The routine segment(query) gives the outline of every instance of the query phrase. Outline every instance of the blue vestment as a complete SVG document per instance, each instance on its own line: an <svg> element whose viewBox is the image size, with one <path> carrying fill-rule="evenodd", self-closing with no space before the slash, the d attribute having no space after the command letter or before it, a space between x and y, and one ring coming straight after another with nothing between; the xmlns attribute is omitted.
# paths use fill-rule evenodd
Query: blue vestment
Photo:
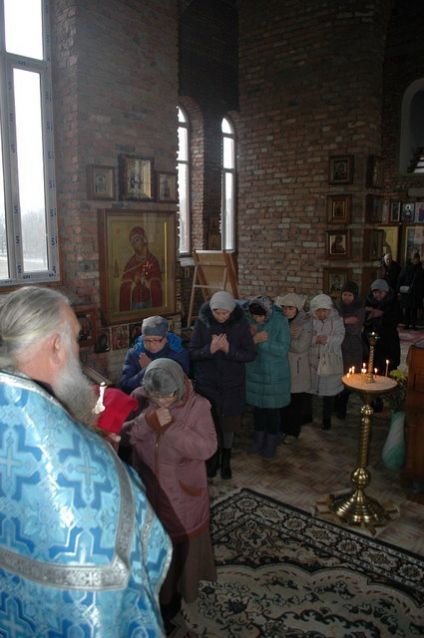
<svg viewBox="0 0 424 638"><path fill-rule="evenodd" d="M73 420L55 398L33 381L0 371L0 635L5 637L36 638L156 638L164 635L158 600L158 594L170 562L170 541L149 505L142 485L134 473L120 461L109 445L99 435Z"/></svg>

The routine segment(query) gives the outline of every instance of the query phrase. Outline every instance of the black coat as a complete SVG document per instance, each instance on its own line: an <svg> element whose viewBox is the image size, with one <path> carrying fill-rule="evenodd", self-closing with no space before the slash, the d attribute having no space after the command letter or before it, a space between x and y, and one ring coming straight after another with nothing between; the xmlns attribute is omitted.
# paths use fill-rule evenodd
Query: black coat
<svg viewBox="0 0 424 638"><path fill-rule="evenodd" d="M400 293L400 302L402 307L407 308L421 308L423 299L424 285L424 274L421 262L414 264L410 262L405 265L400 274L398 280L398 290ZM409 293L404 293L400 292L400 286L409 286Z"/></svg>
<svg viewBox="0 0 424 638"><path fill-rule="evenodd" d="M256 351L247 320L243 311L239 306L235 307L228 320L224 324L217 322L214 318L208 302L200 308L199 317L196 321L189 346L189 353L194 365L195 391L209 399L218 415L223 416L240 416L244 410L245 404L245 364L255 359ZM230 346L228 354L221 351L210 354L210 346L212 335L216 335L226 333Z"/></svg>
<svg viewBox="0 0 424 638"><path fill-rule="evenodd" d="M386 297L379 302L374 298L372 292L366 299L365 306L378 309L383 311L382 317L372 318L369 316L369 312L366 311L364 326L364 337L368 346L368 342L367 333L375 331L379 337L376 344L374 358L374 367L378 368L379 374L384 374L387 358L389 361L389 370L396 369L400 362L400 341L397 327L400 320L400 307L398 302L396 293L390 289Z"/></svg>
<svg viewBox="0 0 424 638"><path fill-rule="evenodd" d="M400 264L396 261L392 260L389 266L383 260L382 265L382 270L383 272L382 277L387 281L389 285L392 289L396 290L398 278L401 270Z"/></svg>
<svg viewBox="0 0 424 638"><path fill-rule="evenodd" d="M345 374L353 365L358 370L360 370L365 359L364 354L364 346L362 338L362 333L365 314L365 310L361 299L356 299L350 304L346 304L341 300L336 303L337 309L343 320L345 331L345 336L341 346L343 358L343 363ZM354 317L358 319L358 323L354 324L345 324L344 321L348 317Z"/></svg>

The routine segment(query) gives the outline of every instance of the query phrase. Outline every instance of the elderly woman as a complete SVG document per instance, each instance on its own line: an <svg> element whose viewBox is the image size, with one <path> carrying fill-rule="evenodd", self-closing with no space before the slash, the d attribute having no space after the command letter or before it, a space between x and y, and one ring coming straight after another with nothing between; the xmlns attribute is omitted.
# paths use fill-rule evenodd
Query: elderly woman
<svg viewBox="0 0 424 638"><path fill-rule="evenodd" d="M399 304L396 293L390 288L386 280L382 279L377 279L371 283L370 292L365 301L365 310L364 337L368 346L368 339L367 335L371 332L376 332L379 337L375 346L374 359L374 366L381 372L385 369L387 359L389 361L388 368L390 370L396 369L400 362L400 341L397 327L400 320L401 313Z"/></svg>
<svg viewBox="0 0 424 638"><path fill-rule="evenodd" d="M312 410L310 390L311 382L309 359L309 351L312 341L312 319L303 309L305 300L304 296L292 292L276 298L276 304L281 307L284 315L289 323L291 342L288 354L291 378L291 401L289 405L281 409L280 413L281 419L281 431L283 439L289 435L298 437L303 424L312 421Z"/></svg>
<svg viewBox="0 0 424 638"><path fill-rule="evenodd" d="M197 599L199 580L216 580L216 574L209 530L209 517L210 513L205 460L213 454L217 446L215 429L208 400L195 393L189 380L178 363L170 359L159 359L149 364L143 378L143 387L136 390L132 394L139 402L141 410L138 416L124 425L123 436L132 446L132 463L145 484L149 501L173 542L173 556L170 568L160 593L160 598L165 624L170 629L170 620L178 612L182 597L189 604Z"/></svg>
<svg viewBox="0 0 424 638"><path fill-rule="evenodd" d="M264 458L274 458L280 437L280 409L290 403L290 371L288 357L288 352L290 344L290 333L287 319L282 314L280 309L266 296L257 296L247 302L248 316L257 354L256 359L247 364L247 377L246 390L247 402L254 407L254 440L248 452L261 454Z"/></svg>
<svg viewBox="0 0 424 638"><path fill-rule="evenodd" d="M353 366L360 371L364 357L364 350L362 338L362 332L365 314L363 303L359 297L359 289L357 284L352 281L347 281L343 286L341 292L341 298L336 304L337 309L343 321L345 329L345 335L342 345L343 366L345 374ZM346 417L347 407L350 392L348 388L344 388L342 392L336 397L335 404L336 414L338 418L343 419Z"/></svg>
<svg viewBox="0 0 424 638"><path fill-rule="evenodd" d="M342 319L333 305L332 299L327 294L319 294L310 301L310 314L312 318L313 326L312 344L309 356L311 376L311 393L321 397L323 401L322 422L322 429L328 431L331 427L331 416L333 404L333 397L340 393L343 389L341 378L343 374L343 364L341 347L345 334L345 329Z"/></svg>
<svg viewBox="0 0 424 638"><path fill-rule="evenodd" d="M136 340L134 346L127 351L119 384L121 389L125 392L129 394L141 385L144 374L151 361L161 358L167 358L177 361L182 367L185 373L189 374L189 357L188 352L184 349L180 336L168 331L168 319L160 316L152 316L144 319L142 325L142 334Z"/></svg>
<svg viewBox="0 0 424 638"><path fill-rule="evenodd" d="M245 408L245 365L256 357L255 348L244 311L235 301L232 295L226 291L218 291L213 294L210 300L202 305L195 324L189 347L190 356L194 364L195 390L210 400L219 443L219 451L207 463L208 477L214 477L220 463L222 479L232 479L232 471L230 462L234 434L241 430L241 417Z"/></svg>

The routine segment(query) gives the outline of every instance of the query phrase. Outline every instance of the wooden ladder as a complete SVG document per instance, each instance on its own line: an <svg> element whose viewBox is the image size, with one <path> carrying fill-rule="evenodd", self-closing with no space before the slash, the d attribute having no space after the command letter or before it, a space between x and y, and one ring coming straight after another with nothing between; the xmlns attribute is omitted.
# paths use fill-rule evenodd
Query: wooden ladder
<svg viewBox="0 0 424 638"><path fill-rule="evenodd" d="M194 317L193 310L196 290L200 290L205 301L209 299L215 291L226 290L233 294L234 298L238 298L239 295L238 290L235 254L231 252L212 250L195 250L193 254L194 265L195 263L189 306L187 321L187 326L190 327Z"/></svg>

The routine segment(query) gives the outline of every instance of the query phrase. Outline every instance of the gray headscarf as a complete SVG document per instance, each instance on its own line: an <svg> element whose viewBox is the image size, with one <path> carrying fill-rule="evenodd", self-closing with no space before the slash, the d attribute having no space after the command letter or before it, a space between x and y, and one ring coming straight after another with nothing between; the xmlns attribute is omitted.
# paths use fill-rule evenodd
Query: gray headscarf
<svg viewBox="0 0 424 638"><path fill-rule="evenodd" d="M177 398L181 400L184 395L185 383L185 374L180 364L171 359L164 358L160 358L151 362L148 366L144 375L142 384L145 391L148 395L152 395L167 396L176 393Z"/></svg>

